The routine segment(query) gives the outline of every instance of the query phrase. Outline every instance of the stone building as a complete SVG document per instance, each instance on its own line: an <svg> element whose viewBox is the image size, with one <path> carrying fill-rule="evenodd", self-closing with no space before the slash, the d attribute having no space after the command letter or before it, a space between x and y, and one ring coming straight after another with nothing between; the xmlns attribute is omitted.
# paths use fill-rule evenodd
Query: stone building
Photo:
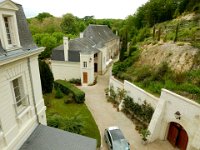
<svg viewBox="0 0 200 150"><path fill-rule="evenodd" d="M95 74L101 74L105 73L107 67L115 56L119 53L119 37L114 34L106 25L89 25L84 31L84 32L80 34L80 38L70 40L66 37L63 38L63 44L53 49L52 56L52 60L51 65L53 74L55 79L64 79L69 80L74 78L77 79L81 79L82 85L87 85L93 83L95 78Z"/></svg>

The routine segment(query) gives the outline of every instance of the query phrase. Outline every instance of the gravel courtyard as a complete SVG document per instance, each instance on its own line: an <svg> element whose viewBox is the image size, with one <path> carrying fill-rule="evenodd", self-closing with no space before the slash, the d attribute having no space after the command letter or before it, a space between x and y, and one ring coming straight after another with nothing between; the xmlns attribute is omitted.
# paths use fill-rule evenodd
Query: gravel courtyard
<svg viewBox="0 0 200 150"><path fill-rule="evenodd" d="M98 76L98 82L96 85L92 86L84 86L80 87L86 94L86 100L85 102L92 114L99 128L101 135L101 139L102 143L100 149L103 150L107 150L107 148L103 138L104 129L110 126L117 126L121 129L125 136L128 140L131 146L131 150L174 150L174 148L166 141L156 141L150 144L146 145L142 145L141 142L141 138L137 131L135 129L135 125L121 112L117 112L116 108L115 107L114 109L112 104L107 102L104 91L105 88L108 87L109 81L110 71L107 71L106 75Z"/></svg>

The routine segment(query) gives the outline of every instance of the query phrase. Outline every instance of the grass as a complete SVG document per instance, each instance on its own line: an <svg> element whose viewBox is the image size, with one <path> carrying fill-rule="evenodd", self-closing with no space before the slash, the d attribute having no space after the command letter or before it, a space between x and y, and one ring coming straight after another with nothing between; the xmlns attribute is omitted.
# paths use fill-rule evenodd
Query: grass
<svg viewBox="0 0 200 150"><path fill-rule="evenodd" d="M184 73L176 73L170 69L166 63L164 63L158 68L156 70L149 66L139 66L133 65L126 70L123 74L115 76L122 79L123 80L127 80L133 83L156 96L160 95L162 87L163 88L164 88L186 97L190 99L192 99L198 103L200 103L200 69L194 70L189 71Z"/></svg>
<svg viewBox="0 0 200 150"><path fill-rule="evenodd" d="M66 104L64 103L64 99L66 99L69 97L66 95L64 95L64 97L60 99L56 99L55 96L55 91L52 92L54 93L46 94L44 96L45 103L47 107L46 115L47 113L47 119L48 121L48 117L52 115L53 114L57 114L63 117L72 117L77 114L81 114L82 117L81 118L84 123L84 128L83 135L89 137L93 138L97 140L97 147L100 147L101 143L101 139L99 130L95 121L92 115L85 104L78 104L74 103Z"/></svg>

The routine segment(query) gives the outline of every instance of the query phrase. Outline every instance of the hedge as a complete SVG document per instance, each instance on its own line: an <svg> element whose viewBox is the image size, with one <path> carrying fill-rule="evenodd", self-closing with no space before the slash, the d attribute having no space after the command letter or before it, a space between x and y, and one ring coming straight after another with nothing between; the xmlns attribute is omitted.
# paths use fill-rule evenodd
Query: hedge
<svg viewBox="0 0 200 150"><path fill-rule="evenodd" d="M59 87L62 92L66 94L72 93L73 94L73 98L74 98L76 103L84 103L85 99L85 93L72 84L66 81L62 80L57 80L55 81L54 82L54 86L56 90L58 87Z"/></svg>

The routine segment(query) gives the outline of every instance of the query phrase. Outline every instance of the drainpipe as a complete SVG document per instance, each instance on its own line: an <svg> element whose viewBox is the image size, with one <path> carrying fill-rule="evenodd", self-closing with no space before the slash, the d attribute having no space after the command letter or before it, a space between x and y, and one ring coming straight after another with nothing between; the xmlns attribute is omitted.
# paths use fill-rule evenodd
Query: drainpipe
<svg viewBox="0 0 200 150"><path fill-rule="evenodd" d="M30 79L32 92L33 102L35 111L38 124L40 124L39 120L38 113L36 106L35 93L33 87L33 80L31 71L30 67L31 69L30 63L30 59L28 56L28 68Z"/></svg>

